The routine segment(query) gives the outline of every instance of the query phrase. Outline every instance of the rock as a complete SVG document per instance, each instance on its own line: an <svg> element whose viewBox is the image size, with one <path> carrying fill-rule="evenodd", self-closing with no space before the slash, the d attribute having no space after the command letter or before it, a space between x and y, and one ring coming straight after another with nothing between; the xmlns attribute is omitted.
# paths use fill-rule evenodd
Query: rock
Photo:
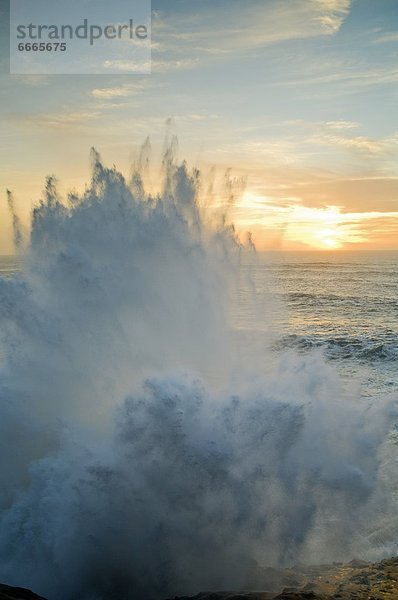
<svg viewBox="0 0 398 600"><path fill-rule="evenodd" d="M285 590L277 596L275 596L274 600L327 600L327 596L317 594L312 591L295 591Z"/></svg>
<svg viewBox="0 0 398 600"><path fill-rule="evenodd" d="M170 600L271 600L276 595L271 593L265 592L214 592L212 593L201 593L195 596L187 597L188 596L180 597L176 597L173 599L167 599Z"/></svg>
<svg viewBox="0 0 398 600"><path fill-rule="evenodd" d="M381 600L385 599L398 600L398 558L394 557L373 564L356 559L347 564L337 562L330 565L297 566L292 568L279 570L257 568L253 573L253 589L257 588L260 581L268 592L224 592L200 594L194 597L175 598L174 600Z"/></svg>
<svg viewBox="0 0 398 600"><path fill-rule="evenodd" d="M362 560L357 559L353 559L353 560L349 562L347 566L354 568L366 568L369 564L369 563Z"/></svg>
<svg viewBox="0 0 398 600"><path fill-rule="evenodd" d="M252 589L258 589L260 584L265 591L239 591L205 592L190 597L186 596L170 598L167 600L388 600L398 600L398 557L393 557L377 563L368 563L358 560L354 560L347 564L335 563L331 565L299 566L287 569L277 569L258 568L254 569L249 583ZM0 600L46 600L28 589L18 588L0 584ZM132 600L127 596L125 600Z"/></svg>
<svg viewBox="0 0 398 600"><path fill-rule="evenodd" d="M15 587L7 586L9 585L0 584L0 600L46 600L46 599L36 594L29 590L24 588Z"/></svg>

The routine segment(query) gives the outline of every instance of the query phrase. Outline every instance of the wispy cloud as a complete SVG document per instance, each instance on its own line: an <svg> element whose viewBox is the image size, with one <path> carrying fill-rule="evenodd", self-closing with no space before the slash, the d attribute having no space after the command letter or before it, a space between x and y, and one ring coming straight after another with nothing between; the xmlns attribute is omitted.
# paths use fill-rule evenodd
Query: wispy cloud
<svg viewBox="0 0 398 600"><path fill-rule="evenodd" d="M265 180L259 174L256 194L271 194L276 204L286 205L286 199L295 198L294 202L309 207L320 208L337 204L342 212L370 213L376 211L383 213L391 213L397 211L398 185L398 177L365 177L350 178L335 174L318 172L302 169L302 171L285 169L275 169L266 175ZM255 181L254 173L250 180ZM280 182L284 182L282 186L278 187Z"/></svg>
<svg viewBox="0 0 398 600"><path fill-rule="evenodd" d="M243 52L248 52L264 47L292 40L335 35L342 25L350 10L352 0L270 0L265 3L243 4L232 3L226 11L225 5L215 6L210 21L207 12L195 11L172 17L162 13L155 13L153 24L154 53L159 56L161 62L166 55L166 62L171 57L177 58L182 56L186 59L195 55L196 60L205 61L209 56L227 59ZM196 66L191 63L186 66Z"/></svg>
<svg viewBox="0 0 398 600"><path fill-rule="evenodd" d="M373 43L377 44L390 43L394 43L398 42L398 34L397 32L393 32L391 33L387 33L379 35L373 40Z"/></svg>
<svg viewBox="0 0 398 600"><path fill-rule="evenodd" d="M179 70L183 70L193 68L199 65L199 60L195 58L181 58L183 59L167 60L152 60L152 73L161 73Z"/></svg>
<svg viewBox="0 0 398 600"><path fill-rule="evenodd" d="M337 88L357 91L361 88L390 84L394 84L398 82L398 69L395 62L390 65L380 65L379 67L363 68L363 64L353 61L336 62L336 64L327 64L323 61L318 64L315 59L312 64L300 69L301 76L281 79L274 84L275 87L308 86L318 86L324 84L330 84L328 94L333 87L333 94Z"/></svg>
<svg viewBox="0 0 398 600"><path fill-rule="evenodd" d="M360 127L359 123L343 121L329 121L317 127L317 132L309 139L313 143L323 144L340 147L368 154L373 154L398 152L398 138L397 134L378 138L361 135L350 135L351 131Z"/></svg>
<svg viewBox="0 0 398 600"><path fill-rule="evenodd" d="M344 211L341 207L330 204L323 207L305 206L298 197L285 197L281 204L277 198L257 195L247 190L234 209L234 216L242 226L255 231L255 243L261 247L275 247L275 241L279 246L281 241L283 246L308 245L312 247L335 249L350 245L367 244L371 239L377 241L378 245L388 245L392 243L398 230L398 211ZM281 240L275 235L278 231L283 233L283 239Z"/></svg>
<svg viewBox="0 0 398 600"><path fill-rule="evenodd" d="M149 87L149 82L145 81L140 81L138 82L124 84L120 86L111 87L95 88L91 91L91 95L95 98L101 100L113 100L121 98L126 98L134 95L139 94Z"/></svg>
<svg viewBox="0 0 398 600"><path fill-rule="evenodd" d="M86 128L89 123L96 122L100 117L100 113L92 112L66 112L47 114L23 114L10 114L6 115L6 120L8 124L17 124L24 127L31 125L47 129L80 130Z"/></svg>
<svg viewBox="0 0 398 600"><path fill-rule="evenodd" d="M386 141L373 139L365 136L346 137L342 136L334 135L324 132L326 133L320 133L313 137L313 142L324 144L343 147L373 154L381 152L386 149Z"/></svg>
<svg viewBox="0 0 398 600"><path fill-rule="evenodd" d="M120 59L118 60L107 60L104 62L104 66L109 69L119 71L122 73L140 73L144 74L155 73L161 73L181 70L193 68L199 64L198 59L192 58L182 58L180 59L175 59L153 60L147 63L138 63L134 61Z"/></svg>
<svg viewBox="0 0 398 600"><path fill-rule="evenodd" d="M325 123L326 127L332 130L348 130L355 129L360 127L360 123L356 122L348 121L329 121Z"/></svg>
<svg viewBox="0 0 398 600"><path fill-rule="evenodd" d="M351 4L351 0L315 0L314 6L320 14L314 17L315 21L318 21L327 34L333 35L337 33L350 12Z"/></svg>
<svg viewBox="0 0 398 600"><path fill-rule="evenodd" d="M115 88L96 88L91 91L91 95L95 98L101 99L102 100L120 98L124 98L130 96L132 93L132 91L126 87L117 87Z"/></svg>
<svg viewBox="0 0 398 600"><path fill-rule="evenodd" d="M118 59L116 60L104 60L103 66L111 71L118 71L126 73L145 74L149 74L151 71L151 61L143 62L139 62L132 60Z"/></svg>

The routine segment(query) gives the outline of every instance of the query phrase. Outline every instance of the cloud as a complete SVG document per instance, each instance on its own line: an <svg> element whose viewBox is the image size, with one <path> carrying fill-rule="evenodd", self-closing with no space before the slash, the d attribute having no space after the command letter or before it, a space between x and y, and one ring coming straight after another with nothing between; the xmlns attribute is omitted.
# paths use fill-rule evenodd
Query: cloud
<svg viewBox="0 0 398 600"><path fill-rule="evenodd" d="M351 4L351 0L314 0L314 8L321 13L317 16L313 18L318 21L323 29L324 29L326 34L333 35L337 33L350 12Z"/></svg>
<svg viewBox="0 0 398 600"><path fill-rule="evenodd" d="M100 115L92 112L70 112L72 113L67 113L43 115L36 117L32 117L32 121L52 128L63 127L67 127L85 124L90 121L95 121L99 119Z"/></svg>
<svg viewBox="0 0 398 600"><path fill-rule="evenodd" d="M205 61L218 55L220 59L232 58L238 54L254 51L260 48L292 40L335 35L338 31L349 13L351 5L350 0L270 0L266 2L241 3L230 2L227 11L224 4L212 7L212 19L206 10L201 11L196 6L195 10L172 16L158 12L154 14L153 25L154 54L158 55L161 61L165 58L168 63L170 58L175 60L182 57L186 60L195 55L196 60ZM195 66L195 62L186 66Z"/></svg>
<svg viewBox="0 0 398 600"><path fill-rule="evenodd" d="M373 42L375 44L389 43L393 43L398 42L398 35L397 31L392 33L388 33L383 35L378 36Z"/></svg>
<svg viewBox="0 0 398 600"><path fill-rule="evenodd" d="M275 233L283 231L283 239L288 245L308 243L311 247L327 248L331 249L343 247L347 245L366 245L371 239L380 247L390 247L398 232L398 211L344 211L341 207L330 204L323 207L308 207L298 198L293 197L280 204L277 198L257 195L247 190L234 209L234 217L240 226L256 232L255 240L260 248L267 246L271 247L275 246Z"/></svg>
<svg viewBox="0 0 398 600"><path fill-rule="evenodd" d="M91 90L91 94L94 98L102 100L112 100L120 98L125 98L142 92L148 88L148 82L144 81L140 81L140 82L121 85L122 86L112 87L96 88Z"/></svg>
<svg viewBox="0 0 398 600"><path fill-rule="evenodd" d="M7 123L12 123L17 124L20 126L33 125L50 129L70 129L72 130L84 128L88 123L97 121L100 117L100 113L94 112L68 112L49 114L27 114L23 115L19 114L12 114L6 115L6 119Z"/></svg>
<svg viewBox="0 0 398 600"><path fill-rule="evenodd" d="M132 93L132 91L126 87L118 87L116 88L96 88L91 91L91 95L96 98L98 98L102 100L119 98L124 97L130 96Z"/></svg>
<svg viewBox="0 0 398 600"><path fill-rule="evenodd" d="M199 60L187 58L185 59L163 60L153 60L149 62L139 63L128 60L106 60L103 65L107 68L125 73L140 73L144 74L169 72L171 71L188 69L198 65Z"/></svg>
<svg viewBox="0 0 398 600"><path fill-rule="evenodd" d="M152 60L152 72L156 72L160 73L178 70L183 70L191 68L198 66L199 63L198 59L194 59L186 58L187 59L165 60L161 61L157 60Z"/></svg>
<svg viewBox="0 0 398 600"><path fill-rule="evenodd" d="M313 181L303 182L297 186L292 186L293 191L300 196L306 205L311 206L327 205L333 203L339 205L343 211L368 212L393 212L397 210L398 202L398 177L338 177L314 179Z"/></svg>
<svg viewBox="0 0 398 600"><path fill-rule="evenodd" d="M298 206L293 206L288 217L288 223L284 233L286 240L292 242L309 242L310 246L333 249L348 247L362 247L371 244L380 247L389 247L398 233L398 212L386 213L375 212L363 213L345 213L335 207L331 206L324 209L314 209ZM286 223L286 215L283 211L279 216L280 227ZM274 215L274 224L278 223L278 210Z"/></svg>
<svg viewBox="0 0 398 600"><path fill-rule="evenodd" d="M346 137L324 133L323 134L319 134L313 137L313 142L335 146L339 146L363 152L374 154L382 152L386 149L386 141L373 139L365 136Z"/></svg>
<svg viewBox="0 0 398 600"><path fill-rule="evenodd" d="M398 201L398 177L361 177L353 178L335 175L310 172L303 169L301 172L294 170L290 172L285 169L285 173L280 169L270 173L263 179L258 175L256 193L271 195L275 203L289 204L298 203L304 206L315 208L324 208L332 205L337 206L344 212L369 213L373 212L390 213L397 211ZM256 182L253 176L249 181ZM283 180L283 186L277 186Z"/></svg>
<svg viewBox="0 0 398 600"><path fill-rule="evenodd" d="M150 74L151 70L151 61L141 61L139 62L131 60L118 59L116 60L104 60L103 66L111 71L118 71L128 73L133 73Z"/></svg>
<svg viewBox="0 0 398 600"><path fill-rule="evenodd" d="M242 131L240 140L225 141L217 150L218 157L225 161L230 157L239 156L241 164L251 164L253 168L264 168L272 165L276 168L287 165L310 170L326 168L343 170L346 174L347 167L355 164L355 169L372 168L373 175L375 169L383 168L385 175L398 153L398 135L393 132L388 136L380 137L366 135L359 130L363 126L358 122L345 120L325 121L312 121L297 120L281 122L275 134L275 122L272 130L266 135L260 135L254 131ZM351 153L351 160L347 165L347 152Z"/></svg>
<svg viewBox="0 0 398 600"><path fill-rule="evenodd" d="M358 128L360 127L360 123L356 122L348 121L329 121L325 123L326 127L332 130L348 130Z"/></svg>
<svg viewBox="0 0 398 600"><path fill-rule="evenodd" d="M341 86L345 89L356 92L361 88L390 84L394 84L398 82L398 70L395 62L390 66L385 67L384 64L376 68L363 69L361 64L346 59L342 62L337 61L328 65L324 60L318 63L314 61L307 65L301 65L299 72L302 73L300 77L283 78L273 84L275 87L308 86L314 85L329 84L333 85L333 89L328 88L328 94L334 94L337 89L337 85Z"/></svg>
<svg viewBox="0 0 398 600"><path fill-rule="evenodd" d="M378 138L370 137L363 135L351 136L349 132L362 126L358 123L349 121L329 121L318 126L318 131L310 138L309 142L325 145L340 147L371 155L382 153L386 156L396 154L398 150L398 136L395 132L389 136Z"/></svg>

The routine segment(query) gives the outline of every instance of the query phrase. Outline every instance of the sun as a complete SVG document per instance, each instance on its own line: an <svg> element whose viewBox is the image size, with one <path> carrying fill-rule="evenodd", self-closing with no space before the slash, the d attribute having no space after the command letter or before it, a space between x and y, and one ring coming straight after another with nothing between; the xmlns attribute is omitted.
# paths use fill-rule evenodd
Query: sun
<svg viewBox="0 0 398 600"><path fill-rule="evenodd" d="M314 237L321 248L330 249L336 249L341 248L343 244L341 242L338 238L340 237L341 233L338 229L326 228L328 229L323 229L314 234Z"/></svg>
<svg viewBox="0 0 398 600"><path fill-rule="evenodd" d="M294 208L291 214L289 232L291 238L303 243L314 249L323 250L337 250L343 248L346 241L346 228L342 226L343 219L339 207L331 207L319 209L308 207L299 206Z"/></svg>
<svg viewBox="0 0 398 600"><path fill-rule="evenodd" d="M256 246L261 249L304 249L324 251L343 250L356 244L367 242L365 226L370 219L380 215L373 213L354 213L344 212L341 206L334 205L317 208L302 205L299 198L285 198L281 205L279 200L271 196L259 195L253 192L246 190L232 210L233 219L237 226L239 231L244 232L249 231L253 232Z"/></svg>

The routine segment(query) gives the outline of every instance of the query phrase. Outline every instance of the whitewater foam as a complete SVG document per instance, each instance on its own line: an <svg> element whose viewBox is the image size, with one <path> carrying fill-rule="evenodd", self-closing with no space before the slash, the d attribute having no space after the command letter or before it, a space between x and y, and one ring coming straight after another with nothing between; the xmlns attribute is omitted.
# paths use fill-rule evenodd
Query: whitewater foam
<svg viewBox="0 0 398 600"><path fill-rule="evenodd" d="M142 152L130 184L114 169L106 169L94 152L92 182L83 195L72 194L66 203L58 197L54 180L48 179L44 198L33 213L31 236L21 272L16 277L0 279L1 342L4 359L1 369L0 473L3 482L0 497L0 580L33 588L53 600L156 599L179 593L249 587L253 566L340 560L357 556L374 558L396 551L397 508L394 500L396 451L389 435L397 418L397 398L387 398L376 406L359 404L353 389L347 391L319 354L301 357L292 352L277 356L240 351L238 336L230 334L230 299L237 284L242 247L228 221L210 214L200 201L200 174L176 163L172 143L165 152L163 189L159 196L147 195L143 176L148 146Z"/></svg>

